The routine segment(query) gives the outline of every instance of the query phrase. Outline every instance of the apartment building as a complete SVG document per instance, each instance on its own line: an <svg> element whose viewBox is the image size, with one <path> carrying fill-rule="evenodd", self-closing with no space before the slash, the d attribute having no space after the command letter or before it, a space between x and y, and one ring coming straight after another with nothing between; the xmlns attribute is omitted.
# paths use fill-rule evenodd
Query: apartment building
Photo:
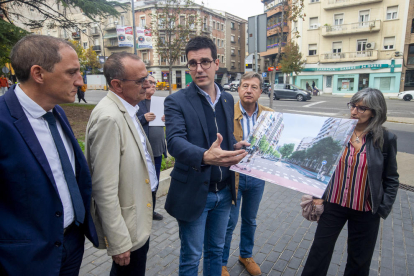
<svg viewBox="0 0 414 276"><path fill-rule="evenodd" d="M404 61L402 73L401 84L400 91L414 90L414 0L410 0L407 16L406 24L407 24L405 36L405 43L403 53L403 57Z"/></svg>
<svg viewBox="0 0 414 276"><path fill-rule="evenodd" d="M274 61L277 55L279 50L279 46L281 46L281 53L285 52L284 51L284 47L287 42L291 40L292 21L283 22L282 15L282 11L287 9L280 0L260 0L264 5L264 11L267 15L267 52L261 52L258 58L258 72L267 71L267 68L274 65ZM275 83L283 83L283 74L276 71ZM283 31L282 39L280 39L279 32ZM268 75L264 80L269 80ZM291 5L291 1L288 1L289 5ZM255 70L254 65L252 70Z"/></svg>
<svg viewBox="0 0 414 276"><path fill-rule="evenodd" d="M243 64L245 56L245 37L247 21L226 12L206 8L200 5L196 4L190 8L180 16L180 20L187 20L196 12L199 23L194 28L194 35L202 35L210 37L217 46L217 57L220 62L220 67L216 74L216 81L220 83L225 83L236 78L244 72L244 68ZM169 78L169 65L165 60L161 60L155 48L146 47L148 48L137 48L139 56L143 59L147 66L148 71L154 76L157 81L167 81ZM181 58L173 64L172 75L172 84L178 88L182 88L192 81L189 71L186 65L187 61L184 48ZM150 14L155 12L155 8L154 1L137 1L135 7L135 18L137 27L150 27L152 18ZM153 34L152 40L159 39Z"/></svg>
<svg viewBox="0 0 414 276"><path fill-rule="evenodd" d="M306 63L303 72L298 76L293 77L293 82L298 86L305 88L305 83L315 81L316 86L325 93L340 94L340 95L353 94L366 87L379 88L385 95L395 95L400 91L402 67L402 52L404 48L406 24L406 15L408 8L408 0L305 0L305 10L306 16L305 21L301 22L298 30L301 34L301 38L298 42Z"/></svg>

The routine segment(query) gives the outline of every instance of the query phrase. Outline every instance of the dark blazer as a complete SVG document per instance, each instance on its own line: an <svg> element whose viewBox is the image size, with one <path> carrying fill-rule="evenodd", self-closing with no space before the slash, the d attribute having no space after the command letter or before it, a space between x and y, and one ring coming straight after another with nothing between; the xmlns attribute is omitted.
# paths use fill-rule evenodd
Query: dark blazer
<svg viewBox="0 0 414 276"><path fill-rule="evenodd" d="M180 220L187 221L193 221L200 217L205 207L210 183L211 166L202 165L202 160L204 152L208 150L213 142L209 139L207 123L198 89L196 85L192 82L190 86L175 93L167 97L164 103L166 123L166 127L167 145L169 153L175 158L175 163L174 168L171 174L171 182L166 201L165 208L170 215ZM225 119L227 124L229 141L222 141L228 143L228 147L232 149L237 142L234 137L233 133L234 101L232 96L220 87L221 93L220 100L224 108L225 118L217 118L220 119ZM230 171L231 175L231 189L233 201L236 203L234 172Z"/></svg>
<svg viewBox="0 0 414 276"><path fill-rule="evenodd" d="M64 237L63 232L63 207L57 189L53 175L45 154L16 96L13 85L0 100L0 225L0 275L59 275L63 250L62 246ZM75 153L76 169L76 177L82 197L86 212L85 222L81 226L85 234L96 247L98 242L94 225L90 214L91 190L91 176L85 158L74 136L71 128L63 110L60 106L56 106L53 111L63 130L70 139Z"/></svg>
<svg viewBox="0 0 414 276"><path fill-rule="evenodd" d="M138 119L140 122L145 133L148 138L149 136L149 122L146 120L144 115L149 112L150 112L147 108L145 102L145 100L142 101L138 103L139 109L136 115L137 115ZM167 157L167 151L165 146L163 154L166 159Z"/></svg>

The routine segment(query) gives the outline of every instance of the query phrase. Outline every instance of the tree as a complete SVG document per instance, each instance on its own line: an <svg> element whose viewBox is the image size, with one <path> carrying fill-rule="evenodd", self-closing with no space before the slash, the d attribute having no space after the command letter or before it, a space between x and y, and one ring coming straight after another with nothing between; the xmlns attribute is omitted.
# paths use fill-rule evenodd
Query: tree
<svg viewBox="0 0 414 276"><path fill-rule="evenodd" d="M166 0L155 6L155 13L150 14L152 20L150 26L151 31L154 37L154 43L156 52L158 55L161 62L166 62L169 67L169 94L172 94L172 68L175 62L179 60L184 53L184 48L191 36L196 34L196 29L199 23L197 11L190 8L196 4L191 0Z"/></svg>
<svg viewBox="0 0 414 276"><path fill-rule="evenodd" d="M328 167L333 165L333 164L336 160L340 152L341 148L340 142L333 139L333 138L329 136L327 137L322 139L312 146L311 148L307 149L307 158L320 165L323 160L327 161L326 166Z"/></svg>
<svg viewBox="0 0 414 276"><path fill-rule="evenodd" d="M292 143L289 143L291 144L285 144L281 147L279 153L280 151L280 153L283 157L284 159L289 158L289 157L292 153L294 149L294 145L296 144Z"/></svg>
<svg viewBox="0 0 414 276"><path fill-rule="evenodd" d="M94 74L98 73L98 69L101 68L101 64L98 59L98 57L96 53L92 48L93 47L89 47L85 52L85 66L89 68L91 68L92 74Z"/></svg>
<svg viewBox="0 0 414 276"><path fill-rule="evenodd" d="M5 21L0 19L0 66L3 67L3 65L10 62L10 53L12 48L15 44L15 43L26 35L28 34L28 32L17 27Z"/></svg>
<svg viewBox="0 0 414 276"><path fill-rule="evenodd" d="M86 64L85 61L86 59L85 54L85 50L82 46L80 42L80 41L71 40L68 42L70 42L75 46L75 50L78 56L78 57L80 64L80 68L81 72L84 72L86 68Z"/></svg>
<svg viewBox="0 0 414 276"><path fill-rule="evenodd" d="M269 144L265 135L261 138L261 139L259 143L259 147L260 151L262 154L266 152L269 146Z"/></svg>
<svg viewBox="0 0 414 276"><path fill-rule="evenodd" d="M296 22L306 16L303 12L304 4L304 0L280 0L278 6L281 10L281 17L278 23L274 24L274 28L276 32L277 36L276 38L278 51L274 60L273 61L273 67L276 69L279 65L279 63L282 57L282 47L285 47L287 43L287 38L290 31L291 39L300 37L298 31L291 31L288 26L287 22ZM273 100L274 86L276 74L276 71L272 71L269 76L271 84L270 97L270 108L274 107L273 106Z"/></svg>
<svg viewBox="0 0 414 276"><path fill-rule="evenodd" d="M282 72L287 74L294 73L297 75L303 70L305 61L302 61L302 54L299 49L299 46L294 42L288 42L285 47L284 55L282 57L280 64L281 69L280 69Z"/></svg>

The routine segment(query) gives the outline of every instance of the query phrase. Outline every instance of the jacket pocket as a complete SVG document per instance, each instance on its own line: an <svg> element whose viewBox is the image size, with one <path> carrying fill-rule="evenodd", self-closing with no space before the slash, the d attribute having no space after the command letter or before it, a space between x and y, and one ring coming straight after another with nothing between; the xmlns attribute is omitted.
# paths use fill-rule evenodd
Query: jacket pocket
<svg viewBox="0 0 414 276"><path fill-rule="evenodd" d="M172 172L171 171L171 176L172 178L184 183L186 183L188 178L188 174L189 166L176 162L174 166L174 168Z"/></svg>
<svg viewBox="0 0 414 276"><path fill-rule="evenodd" d="M133 206L127 207L121 207L121 213L129 232L132 244L133 242L134 244L137 240L137 220L136 207L134 204Z"/></svg>

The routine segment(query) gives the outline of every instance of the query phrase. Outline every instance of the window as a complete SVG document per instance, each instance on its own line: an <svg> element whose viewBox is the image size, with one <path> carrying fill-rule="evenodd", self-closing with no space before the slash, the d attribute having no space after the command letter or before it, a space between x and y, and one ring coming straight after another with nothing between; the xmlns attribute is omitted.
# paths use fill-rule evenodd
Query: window
<svg viewBox="0 0 414 276"><path fill-rule="evenodd" d="M311 19L310 17L309 25L309 29L317 29L318 27L318 17L312 17Z"/></svg>
<svg viewBox="0 0 414 276"><path fill-rule="evenodd" d="M214 20L212 24L212 29L213 29L217 28L214 26L216 26L216 22Z"/></svg>
<svg viewBox="0 0 414 276"><path fill-rule="evenodd" d="M369 10L364 10L359 12L359 22L360 22L359 26L362 27L366 27L368 26L369 16Z"/></svg>
<svg viewBox="0 0 414 276"><path fill-rule="evenodd" d="M141 16L140 19L140 27L145 27L146 25L146 23L145 16Z"/></svg>
<svg viewBox="0 0 414 276"><path fill-rule="evenodd" d="M391 7L387 7L387 13L386 18L387 20L396 19L397 17L398 10L398 6L393 6Z"/></svg>
<svg viewBox="0 0 414 276"><path fill-rule="evenodd" d="M88 48L88 43L86 42L83 43L83 48L86 49Z"/></svg>
<svg viewBox="0 0 414 276"><path fill-rule="evenodd" d="M99 40L100 39L95 39L94 42L95 47L96 46L100 45Z"/></svg>
<svg viewBox="0 0 414 276"><path fill-rule="evenodd" d="M337 26L341 25L343 24L344 14L335 14L334 17L334 25Z"/></svg>
<svg viewBox="0 0 414 276"><path fill-rule="evenodd" d="M224 55L220 57L222 58L221 62L224 63Z"/></svg>
<svg viewBox="0 0 414 276"><path fill-rule="evenodd" d="M204 17L203 24L203 30L206 30L207 28L207 17Z"/></svg>
<svg viewBox="0 0 414 276"><path fill-rule="evenodd" d="M161 28L165 28L165 18L159 18L158 21L158 27Z"/></svg>
<svg viewBox="0 0 414 276"><path fill-rule="evenodd" d="M235 23L233 22L231 22L231 29L235 29Z"/></svg>
<svg viewBox="0 0 414 276"><path fill-rule="evenodd" d="M224 40L222 40L221 47L224 47Z"/></svg>
<svg viewBox="0 0 414 276"><path fill-rule="evenodd" d="M342 52L342 42L333 42L333 50L332 48L333 57L340 57L340 53Z"/></svg>
<svg viewBox="0 0 414 276"><path fill-rule="evenodd" d="M125 26L126 25L125 22L125 17L126 16L122 15L120 17L120 25Z"/></svg>
<svg viewBox="0 0 414 276"><path fill-rule="evenodd" d="M186 63L187 61L186 55L182 55L180 59L181 63Z"/></svg>
<svg viewBox="0 0 414 276"><path fill-rule="evenodd" d="M231 37L231 42L235 42L235 36L233 34Z"/></svg>
<svg viewBox="0 0 414 276"><path fill-rule="evenodd" d="M215 45L216 43L216 38L213 38L213 41Z"/></svg>
<svg viewBox="0 0 414 276"><path fill-rule="evenodd" d="M185 16L180 16L180 22L179 20L180 23L179 24L183 26L185 25Z"/></svg>
<svg viewBox="0 0 414 276"><path fill-rule="evenodd" d="M87 30L86 29L82 29L82 33L87 34Z"/></svg>
<svg viewBox="0 0 414 276"><path fill-rule="evenodd" d="M327 76L326 79L326 86L327 88L331 88L332 86L332 76Z"/></svg>
<svg viewBox="0 0 414 276"><path fill-rule="evenodd" d="M238 54L240 57L241 52L242 51L238 50Z"/></svg>
<svg viewBox="0 0 414 276"><path fill-rule="evenodd" d="M221 24L221 30L224 30L224 24Z"/></svg>
<svg viewBox="0 0 414 276"><path fill-rule="evenodd" d="M412 65L414 65L414 44L410 45L409 47L407 59L407 64ZM414 84L413 85L414 87Z"/></svg>
<svg viewBox="0 0 414 276"><path fill-rule="evenodd" d="M220 55L217 55L217 58L220 62Z"/></svg>
<svg viewBox="0 0 414 276"><path fill-rule="evenodd" d="M365 39L361 40L357 40L357 52L362 52L366 50L366 48L367 40Z"/></svg>
<svg viewBox="0 0 414 276"><path fill-rule="evenodd" d="M384 49L387 50L394 49L395 39L395 37L385 37L384 40Z"/></svg>
<svg viewBox="0 0 414 276"><path fill-rule="evenodd" d="M194 29L195 27L195 21L194 16L190 16L189 19L189 21L190 29Z"/></svg>
<svg viewBox="0 0 414 276"><path fill-rule="evenodd" d="M309 56L316 55L317 55L317 44L309 44Z"/></svg>
<svg viewBox="0 0 414 276"><path fill-rule="evenodd" d="M231 68L234 69L235 67L235 62L233 60L231 63Z"/></svg>
<svg viewBox="0 0 414 276"><path fill-rule="evenodd" d="M235 54L235 49L231 49L231 55L234 56Z"/></svg>
<svg viewBox="0 0 414 276"><path fill-rule="evenodd" d="M414 33L414 19L413 17L411 29L411 33Z"/></svg>

